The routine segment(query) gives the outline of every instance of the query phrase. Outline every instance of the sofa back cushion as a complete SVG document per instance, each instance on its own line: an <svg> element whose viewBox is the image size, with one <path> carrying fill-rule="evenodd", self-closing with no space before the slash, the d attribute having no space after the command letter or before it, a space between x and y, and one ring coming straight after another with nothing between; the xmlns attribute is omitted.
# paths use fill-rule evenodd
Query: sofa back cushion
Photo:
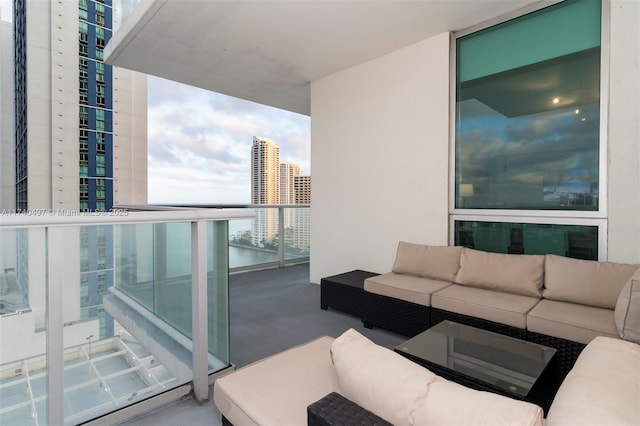
<svg viewBox="0 0 640 426"><path fill-rule="evenodd" d="M454 246L432 246L416 244L400 241L398 246L396 259L392 269L393 273L423 277L446 281L453 282L460 267L460 255L462 251L462 247Z"/></svg>
<svg viewBox="0 0 640 426"><path fill-rule="evenodd" d="M426 397L431 382L444 380L430 371L386 348L377 345L351 328L337 338L331 346L331 355L336 372L339 390L343 396L395 425L411 425L411 415L421 399Z"/></svg>
<svg viewBox="0 0 640 426"><path fill-rule="evenodd" d="M615 321L619 334L622 339L640 344L640 268L638 268L622 289L618 297L614 314Z"/></svg>
<svg viewBox="0 0 640 426"><path fill-rule="evenodd" d="M467 286L475 287L540 298L543 281L544 267L544 255L522 255L493 253L464 248L461 255L461 266L456 278L456 283Z"/></svg>
<svg viewBox="0 0 640 426"><path fill-rule="evenodd" d="M450 381L431 383L428 397L422 401L413 416L413 425L456 425L502 425L543 426L543 412L541 408L534 404L487 392L474 390Z"/></svg>
<svg viewBox="0 0 640 426"><path fill-rule="evenodd" d="M609 309L614 309L619 295L622 288L638 267L638 265L575 259L554 255L546 255L545 266L545 276L543 297L547 299L569 302Z"/></svg>

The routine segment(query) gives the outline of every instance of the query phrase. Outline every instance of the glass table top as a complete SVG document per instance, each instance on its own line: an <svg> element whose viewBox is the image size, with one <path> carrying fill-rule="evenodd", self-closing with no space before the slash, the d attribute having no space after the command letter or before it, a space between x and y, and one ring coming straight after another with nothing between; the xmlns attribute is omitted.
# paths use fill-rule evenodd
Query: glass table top
<svg viewBox="0 0 640 426"><path fill-rule="evenodd" d="M494 386L525 397L555 354L556 350L545 346L449 321L443 321L395 348L396 351L409 357L442 367L460 374L466 375Z"/></svg>

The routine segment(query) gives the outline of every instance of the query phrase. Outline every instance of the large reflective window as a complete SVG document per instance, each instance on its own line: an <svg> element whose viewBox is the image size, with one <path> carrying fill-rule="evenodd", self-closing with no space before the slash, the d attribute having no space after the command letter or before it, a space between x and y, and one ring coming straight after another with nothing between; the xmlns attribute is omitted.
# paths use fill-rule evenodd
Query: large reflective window
<svg viewBox="0 0 640 426"><path fill-rule="evenodd" d="M598 260L598 227L587 225L567 225L499 222L469 221L454 221L454 244L484 251L509 254L532 254L536 255L549 254L589 260Z"/></svg>
<svg viewBox="0 0 640 426"><path fill-rule="evenodd" d="M600 53L601 5L599 1L567 1L457 39L456 120L455 139L455 207L475 209L598 210L599 201Z"/></svg>

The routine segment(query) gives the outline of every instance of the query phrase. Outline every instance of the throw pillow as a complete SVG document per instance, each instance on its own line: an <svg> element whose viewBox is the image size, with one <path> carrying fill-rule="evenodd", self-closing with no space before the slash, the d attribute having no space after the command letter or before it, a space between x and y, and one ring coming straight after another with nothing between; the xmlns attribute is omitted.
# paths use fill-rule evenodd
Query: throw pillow
<svg viewBox="0 0 640 426"><path fill-rule="evenodd" d="M335 368L340 392L343 396L397 426L410 425L412 413L417 407L420 400L426 397L429 383L443 379L396 353L374 343L351 328L335 340L331 347L331 355Z"/></svg>
<svg viewBox="0 0 640 426"><path fill-rule="evenodd" d="M422 400L418 409L414 412L413 425L438 425L442 426L451 425L502 425L543 426L543 413L541 408L534 404L509 398L501 395L472 389L449 381L431 383L428 397Z"/></svg>
<svg viewBox="0 0 640 426"><path fill-rule="evenodd" d="M454 281L460 267L460 258L463 247L455 246L431 246L411 243L400 241L398 245L396 259L392 268L392 272L399 274L411 275L426 278L430 278L445 281Z"/></svg>
<svg viewBox="0 0 640 426"><path fill-rule="evenodd" d="M629 278L638 268L638 264L627 264L604 261L595 261L569 258L555 255L546 255L545 263L544 290L543 295L545 299L575 303L608 309L614 309L621 290Z"/></svg>
<svg viewBox="0 0 640 426"><path fill-rule="evenodd" d="M533 297L540 297L543 281L545 256L539 255L527 255L505 254L488 252L466 248L463 248L460 262L461 266L457 276L455 282L462 285Z"/></svg>
<svg viewBox="0 0 640 426"><path fill-rule="evenodd" d="M619 334L622 339L640 344L640 267L627 282L619 294L615 308L615 321Z"/></svg>

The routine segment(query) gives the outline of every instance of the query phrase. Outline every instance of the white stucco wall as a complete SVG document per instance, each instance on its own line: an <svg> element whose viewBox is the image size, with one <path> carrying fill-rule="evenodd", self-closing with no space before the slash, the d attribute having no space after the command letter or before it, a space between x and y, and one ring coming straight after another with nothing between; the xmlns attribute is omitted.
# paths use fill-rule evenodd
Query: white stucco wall
<svg viewBox="0 0 640 426"><path fill-rule="evenodd" d="M390 271L398 240L447 245L448 189L449 63L449 33L444 33L383 57L312 82L311 89L311 153L313 174L311 216L311 282L319 283L321 277L354 269L363 269L380 272Z"/></svg>
<svg viewBox="0 0 640 426"><path fill-rule="evenodd" d="M613 0L611 4L611 27L610 32L611 42L610 57L609 114L608 141L608 260L629 263L640 263L640 31L638 27L640 20L640 2L636 0Z"/></svg>
<svg viewBox="0 0 640 426"><path fill-rule="evenodd" d="M311 281L318 284L322 277L355 269L388 272L393 264L397 242L403 240L432 244L448 244L448 219L449 97L449 34L442 34L386 56L312 82L311 89L313 197L312 204ZM607 129L607 208L608 214L607 259L615 262L640 263L640 79L640 38L637 24L640 20L640 2L633 0L614 0L611 5L609 74L609 125Z"/></svg>

